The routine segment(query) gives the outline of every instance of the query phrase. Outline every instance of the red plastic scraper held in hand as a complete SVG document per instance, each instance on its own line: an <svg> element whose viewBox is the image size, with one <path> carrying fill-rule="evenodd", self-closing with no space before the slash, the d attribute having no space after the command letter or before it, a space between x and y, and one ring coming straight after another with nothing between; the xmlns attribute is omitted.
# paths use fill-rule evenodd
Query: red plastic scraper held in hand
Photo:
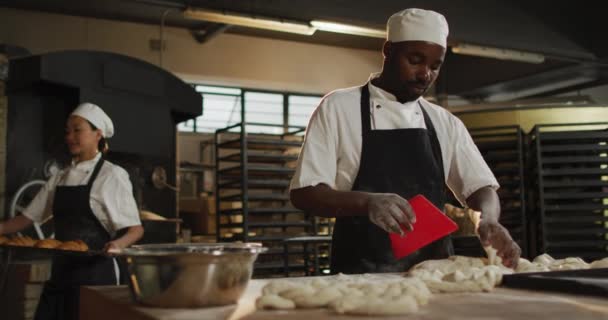
<svg viewBox="0 0 608 320"><path fill-rule="evenodd" d="M405 234L403 237L398 234L392 233L389 234L391 242L393 253L396 259L400 259L433 242L434 241L446 236L458 229L458 226L440 210L435 206L426 198L422 195L418 195L409 200L409 202L416 216L416 221L411 232L403 225L401 227Z"/></svg>

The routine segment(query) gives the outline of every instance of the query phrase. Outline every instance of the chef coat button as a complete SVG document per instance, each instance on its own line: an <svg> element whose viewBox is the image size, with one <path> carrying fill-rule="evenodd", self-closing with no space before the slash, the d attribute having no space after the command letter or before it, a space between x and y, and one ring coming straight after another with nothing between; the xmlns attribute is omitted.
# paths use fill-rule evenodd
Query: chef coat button
<svg viewBox="0 0 608 320"><path fill-rule="evenodd" d="M379 109L383 106L380 105L377 105L376 108Z"/></svg>

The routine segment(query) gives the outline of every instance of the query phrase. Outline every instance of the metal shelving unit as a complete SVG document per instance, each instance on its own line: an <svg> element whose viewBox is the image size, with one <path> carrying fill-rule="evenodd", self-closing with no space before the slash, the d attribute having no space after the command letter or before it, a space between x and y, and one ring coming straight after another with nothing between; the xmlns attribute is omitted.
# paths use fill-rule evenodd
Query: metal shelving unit
<svg viewBox="0 0 608 320"><path fill-rule="evenodd" d="M318 257L309 259L309 243L285 240L297 237L317 237L325 222L310 216L292 206L289 201L288 188L303 139L302 134L305 128L291 127L254 123L239 123L216 131L215 135L216 157L216 181L217 241L222 242L240 241L247 242L261 242L271 249L256 260L253 276L260 277L283 276L292 272L296 275L308 273L310 261L318 261ZM285 133L276 135L266 134L251 134L247 132L247 126L280 127Z"/></svg>
<svg viewBox="0 0 608 320"><path fill-rule="evenodd" d="M555 257L579 256L585 259L590 260L608 256L608 123L589 123L581 124L536 125L530 135L530 171L534 179L531 186L535 192L534 211L534 233L538 244L535 249L536 254L545 252Z"/></svg>
<svg viewBox="0 0 608 320"><path fill-rule="evenodd" d="M501 204L501 216L500 221L509 231L514 240L521 246L523 256L528 256L529 249L528 232L528 224L526 212L526 192L524 176L525 168L524 162L525 150L525 136L520 126L502 126L498 127L491 127L470 129L469 131L476 145L501 186L498 192ZM454 239L454 245L457 254L476 256L485 255L477 238L460 237Z"/></svg>

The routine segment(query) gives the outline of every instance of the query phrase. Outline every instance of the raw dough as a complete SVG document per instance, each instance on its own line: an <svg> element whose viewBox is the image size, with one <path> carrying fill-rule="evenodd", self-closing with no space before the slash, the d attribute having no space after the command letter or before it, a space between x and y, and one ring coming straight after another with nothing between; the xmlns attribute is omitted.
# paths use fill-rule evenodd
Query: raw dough
<svg viewBox="0 0 608 320"><path fill-rule="evenodd" d="M543 272L547 271L568 270L589 269L590 265L580 258L576 257L570 257L563 259L559 259L557 260L545 253L536 257L532 262L530 262L522 258L521 258L518 266L516 272Z"/></svg>
<svg viewBox="0 0 608 320"><path fill-rule="evenodd" d="M333 304L332 309L337 313L344 314L376 316L399 315L413 313L418 311L418 305L415 299L410 296L401 296L391 299L387 299L379 296L365 297L355 297L347 296Z"/></svg>
<svg viewBox="0 0 608 320"><path fill-rule="evenodd" d="M293 305L297 308L328 308L336 313L360 315L395 315L411 313L417 311L419 306L427 304L431 296L431 292L423 281L417 278L409 277L403 277L399 275L374 275L370 274L358 275L346 275L340 274L332 277L316 278L311 280L305 278L289 280L280 280L270 281L262 290L262 295L257 301L256 306L261 309L288 309Z"/></svg>
<svg viewBox="0 0 608 320"><path fill-rule="evenodd" d="M258 298L256 302L256 307L259 309L295 309L295 303L288 299L283 298L275 294L266 294Z"/></svg>
<svg viewBox="0 0 608 320"><path fill-rule="evenodd" d="M569 257L567 258L558 260L554 260L549 266L549 270L570 270L585 269L589 269L589 264L580 258L576 257Z"/></svg>
<svg viewBox="0 0 608 320"><path fill-rule="evenodd" d="M550 271L549 267L537 262L531 262L528 260L524 258L520 258L519 261L518 265L515 271L518 273L531 272L541 272Z"/></svg>
<svg viewBox="0 0 608 320"><path fill-rule="evenodd" d="M490 246L485 246L484 249L488 257L488 264L491 265L502 265L502 258L497 255L497 250Z"/></svg>
<svg viewBox="0 0 608 320"><path fill-rule="evenodd" d="M329 286L324 288L319 289L311 294L303 295L296 296L293 300L298 308L321 308L326 306L333 301L342 297L343 295L341 291L334 287Z"/></svg>
<svg viewBox="0 0 608 320"><path fill-rule="evenodd" d="M496 256L496 250L487 246L488 259L459 256L452 256L447 259L435 260L428 260L420 263L411 268L408 273L413 276L425 282L428 288L434 293L461 292L473 292L490 291L501 283L503 274L513 274L513 270L503 266L499 257Z"/></svg>
<svg viewBox="0 0 608 320"><path fill-rule="evenodd" d="M608 268L608 257L600 260L597 260L593 262L590 264L590 268Z"/></svg>
<svg viewBox="0 0 608 320"><path fill-rule="evenodd" d="M538 256L533 260L534 263L538 263L538 264L547 266L551 264L556 260L551 257L551 256L545 253Z"/></svg>

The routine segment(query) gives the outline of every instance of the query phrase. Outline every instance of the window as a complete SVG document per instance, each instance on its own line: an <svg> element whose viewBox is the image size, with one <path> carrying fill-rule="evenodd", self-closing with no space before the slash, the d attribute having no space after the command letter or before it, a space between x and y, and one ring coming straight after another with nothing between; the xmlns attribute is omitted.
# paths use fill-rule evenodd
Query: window
<svg viewBox="0 0 608 320"><path fill-rule="evenodd" d="M199 85L195 85L195 90L201 93L203 102L203 115L198 117L194 120L189 120L178 124L177 129L181 132L203 132L212 133L219 129L241 122L241 107L244 107L246 122L276 125L277 126L247 125L247 131L254 133L282 134L285 121L291 126L298 126L305 127L308 123L310 116L320 101L320 96L299 95L287 93L243 89L239 88ZM284 114L287 110L287 120Z"/></svg>
<svg viewBox="0 0 608 320"><path fill-rule="evenodd" d="M248 125L246 130L249 132L275 134L280 134L284 132L283 125L284 121L283 116L284 114L283 109L283 94L271 93L253 92L247 91L244 96L245 102L245 117L247 123L254 123L271 124L277 126L264 126Z"/></svg>
<svg viewBox="0 0 608 320"><path fill-rule="evenodd" d="M309 96L289 95L289 113L288 122L290 126L306 127L311 116L314 111L321 101L322 97L316 96Z"/></svg>

